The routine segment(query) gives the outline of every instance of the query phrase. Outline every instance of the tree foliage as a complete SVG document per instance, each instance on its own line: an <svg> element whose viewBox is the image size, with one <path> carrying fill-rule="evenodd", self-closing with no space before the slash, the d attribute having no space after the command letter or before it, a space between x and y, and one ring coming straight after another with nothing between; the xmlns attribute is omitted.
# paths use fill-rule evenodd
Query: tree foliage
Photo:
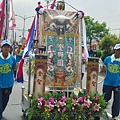
<svg viewBox="0 0 120 120"><path fill-rule="evenodd" d="M115 45L116 44L120 42L119 38L115 35L109 34L107 35L103 38L101 40L99 44L99 48L102 50L105 50L111 48L109 49L113 49L113 48Z"/></svg>
<svg viewBox="0 0 120 120"><path fill-rule="evenodd" d="M103 61L105 58L106 57L112 54L113 54L114 50L113 52L113 49L115 45L115 44L120 43L120 41L118 37L116 35L108 34L108 35L101 39L100 44L99 42L99 47L103 52L102 56L101 57Z"/></svg>
<svg viewBox="0 0 120 120"><path fill-rule="evenodd" d="M109 31L110 30L106 28L106 23L104 22L101 24L97 21L94 20L94 18L92 18L89 16L85 16L84 19L85 17L86 31L86 35L88 40L90 40L90 47L93 39L97 41L100 41L103 37L107 35Z"/></svg>

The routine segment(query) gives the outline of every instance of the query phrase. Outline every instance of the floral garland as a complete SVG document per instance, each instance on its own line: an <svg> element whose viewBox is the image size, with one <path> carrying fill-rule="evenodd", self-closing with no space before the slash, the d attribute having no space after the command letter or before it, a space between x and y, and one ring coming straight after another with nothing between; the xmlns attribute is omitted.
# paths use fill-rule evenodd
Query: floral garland
<svg viewBox="0 0 120 120"><path fill-rule="evenodd" d="M84 89L81 93L80 91L77 97L74 93L68 98L67 99L64 93L52 92L54 93L47 93L43 98L42 96L36 99L33 96L32 100L31 107L26 110L25 113L26 114L28 115L28 120L31 120L33 117L38 116L39 116L40 120L94 120L94 118L99 117L100 117L104 114L105 114L107 118L107 114L105 110L107 104L104 99L104 95L96 94L87 94L85 90Z"/></svg>

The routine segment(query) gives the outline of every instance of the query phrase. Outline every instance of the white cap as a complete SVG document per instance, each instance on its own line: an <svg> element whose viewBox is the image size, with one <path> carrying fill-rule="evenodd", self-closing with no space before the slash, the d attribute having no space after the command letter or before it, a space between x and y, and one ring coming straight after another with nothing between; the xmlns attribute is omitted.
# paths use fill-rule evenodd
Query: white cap
<svg viewBox="0 0 120 120"><path fill-rule="evenodd" d="M3 40L1 44L1 47L5 45L7 45L11 46L11 42L8 40Z"/></svg>
<svg viewBox="0 0 120 120"><path fill-rule="evenodd" d="M120 49L120 44L116 44L114 47L114 49L117 49L115 50Z"/></svg>

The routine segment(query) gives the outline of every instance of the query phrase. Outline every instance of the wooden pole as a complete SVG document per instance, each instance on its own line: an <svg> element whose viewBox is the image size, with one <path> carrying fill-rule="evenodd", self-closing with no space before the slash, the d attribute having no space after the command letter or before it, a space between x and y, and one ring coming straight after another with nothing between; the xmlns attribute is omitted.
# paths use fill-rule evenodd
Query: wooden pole
<svg viewBox="0 0 120 120"><path fill-rule="evenodd" d="M31 60L29 56L29 69L28 82L28 97L30 94L30 89L31 77Z"/></svg>

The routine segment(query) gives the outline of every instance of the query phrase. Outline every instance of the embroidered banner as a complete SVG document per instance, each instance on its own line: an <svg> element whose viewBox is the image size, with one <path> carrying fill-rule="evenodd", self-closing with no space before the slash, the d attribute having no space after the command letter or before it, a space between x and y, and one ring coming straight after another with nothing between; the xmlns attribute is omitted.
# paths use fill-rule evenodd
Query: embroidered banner
<svg viewBox="0 0 120 120"><path fill-rule="evenodd" d="M47 61L47 77L46 82L49 84L56 86L66 86L71 84L75 82L78 77L78 64L79 42L79 25L80 19L77 17L76 12L65 11L57 10L50 10L46 9L43 15L42 22L42 40L43 44L45 41L48 56Z"/></svg>

